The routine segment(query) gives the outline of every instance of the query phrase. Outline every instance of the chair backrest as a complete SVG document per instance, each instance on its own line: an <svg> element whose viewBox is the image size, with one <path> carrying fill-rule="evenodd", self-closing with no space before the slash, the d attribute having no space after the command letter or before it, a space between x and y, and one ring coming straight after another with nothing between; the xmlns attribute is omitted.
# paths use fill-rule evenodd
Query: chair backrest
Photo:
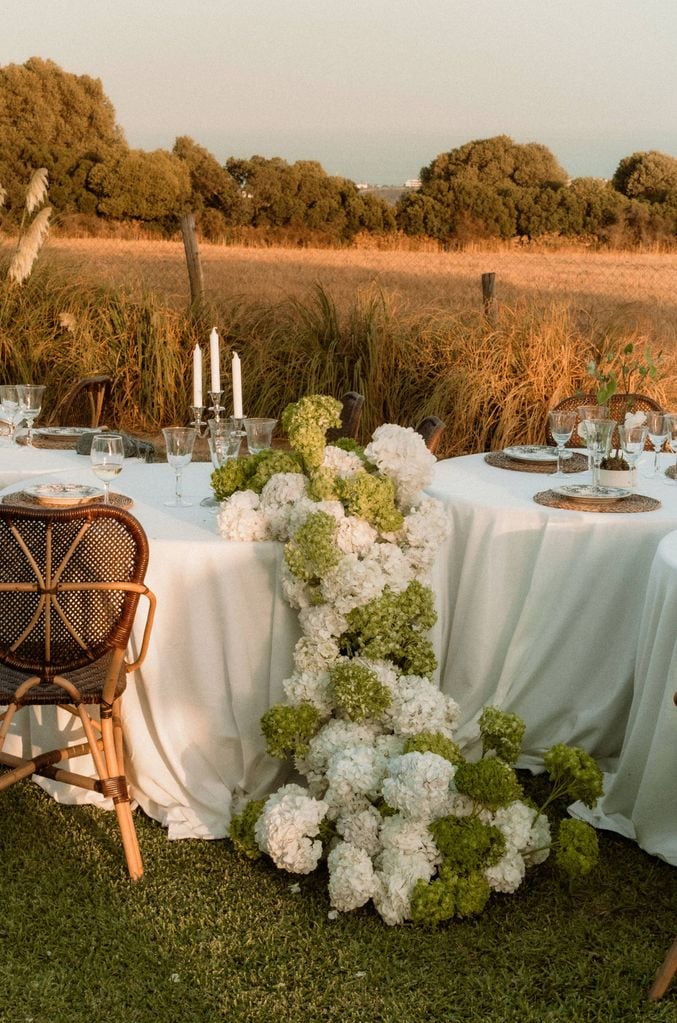
<svg viewBox="0 0 677 1023"><path fill-rule="evenodd" d="M112 386L112 378L105 374L80 379L73 384L59 402L49 417L48 421L49 425L98 427L101 423L104 409L109 398Z"/></svg>
<svg viewBox="0 0 677 1023"><path fill-rule="evenodd" d="M445 428L445 424L439 417L432 415L428 415L415 428L416 432L420 434L424 439L429 450L434 454L436 453L439 445L442 434Z"/></svg>
<svg viewBox="0 0 677 1023"><path fill-rule="evenodd" d="M360 422L365 400L364 396L353 390L342 395L341 427L327 430L327 439L330 441L345 437L355 440L358 440Z"/></svg>
<svg viewBox="0 0 677 1023"><path fill-rule="evenodd" d="M48 680L57 674L85 666L113 649L126 649L148 561L148 540L139 522L130 514L113 506L93 505L64 509L23 507L0 504L0 662Z"/></svg>
<svg viewBox="0 0 677 1023"><path fill-rule="evenodd" d="M636 393L616 393L606 402L609 409L610 418L621 424L627 412L650 411L664 411L661 405L649 396ZM576 411L579 407L598 404L596 395L592 394L565 397L551 411ZM564 446L572 448L586 446L575 428L571 440ZM546 427L546 442L551 445L555 444L548 421ZM612 446L617 447L619 442L617 430L615 430L612 440ZM651 443L647 438L646 449L653 450Z"/></svg>

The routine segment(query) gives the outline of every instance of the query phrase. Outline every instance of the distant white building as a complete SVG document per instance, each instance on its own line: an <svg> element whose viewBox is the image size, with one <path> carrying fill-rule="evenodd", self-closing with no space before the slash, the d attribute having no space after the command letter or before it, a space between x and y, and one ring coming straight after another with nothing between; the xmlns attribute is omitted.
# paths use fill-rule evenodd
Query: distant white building
<svg viewBox="0 0 677 1023"><path fill-rule="evenodd" d="M365 190L369 188L370 187L369 183L363 182L357 182L356 186L358 190Z"/></svg>
<svg viewBox="0 0 677 1023"><path fill-rule="evenodd" d="M416 189L420 189L421 185L421 179L408 179L405 183L405 188Z"/></svg>

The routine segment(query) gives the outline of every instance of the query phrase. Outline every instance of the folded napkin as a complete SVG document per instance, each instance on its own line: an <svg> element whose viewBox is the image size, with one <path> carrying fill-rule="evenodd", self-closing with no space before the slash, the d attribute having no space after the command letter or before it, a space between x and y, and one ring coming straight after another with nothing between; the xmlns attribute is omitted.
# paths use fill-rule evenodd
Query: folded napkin
<svg viewBox="0 0 677 1023"><path fill-rule="evenodd" d="M135 437L123 433L119 433L123 437L124 458L140 458L148 463L152 463L155 458L155 448L153 444ZM89 456L91 449L92 439L97 434L90 432L80 436L77 443L77 453L82 455Z"/></svg>

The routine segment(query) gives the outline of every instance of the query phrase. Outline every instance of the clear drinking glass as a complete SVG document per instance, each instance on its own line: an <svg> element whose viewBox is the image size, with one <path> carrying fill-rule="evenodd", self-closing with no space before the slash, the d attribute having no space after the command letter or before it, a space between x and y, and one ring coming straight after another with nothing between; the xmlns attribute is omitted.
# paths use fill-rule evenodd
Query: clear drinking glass
<svg viewBox="0 0 677 1023"><path fill-rule="evenodd" d="M593 468L592 482L593 490L599 490L599 472L601 460L606 454L610 446L613 432L617 424L615 420L605 418L586 420L586 440L588 448L592 455Z"/></svg>
<svg viewBox="0 0 677 1023"><path fill-rule="evenodd" d="M215 422L209 419L210 429L210 435L208 439L208 443L213 469L218 469L229 461L238 458L244 432L234 428L230 421ZM201 500L200 505L215 509L219 507L219 503L213 495Z"/></svg>
<svg viewBox="0 0 677 1023"><path fill-rule="evenodd" d="M653 411L646 412L646 425L648 432L648 436L654 450L654 455L652 471L646 474L649 477L654 477L658 475L659 471L659 454L664 444L668 437L668 416L661 412Z"/></svg>
<svg viewBox="0 0 677 1023"><path fill-rule="evenodd" d="M557 468L554 478L563 479L565 475L562 469L562 458L564 446L571 437L577 420L577 415L575 411L554 410L549 413L549 420L550 430L557 445Z"/></svg>
<svg viewBox="0 0 677 1023"><path fill-rule="evenodd" d="M16 432L18 425L24 420L24 414L19 405L19 400L16 385L0 385L0 419L8 424L9 428L10 445L16 445Z"/></svg>
<svg viewBox="0 0 677 1023"><path fill-rule="evenodd" d="M584 440L587 448L586 427L586 422L593 419L605 419L609 418L609 407L601 405L582 405L577 408L576 412L580 421L578 429L578 434ZM588 470L592 473L593 467L592 452L588 446Z"/></svg>
<svg viewBox="0 0 677 1023"><path fill-rule="evenodd" d="M16 387L18 399L19 407L22 411L24 420L26 421L28 430L26 442L27 446L33 446L33 423L40 413L45 389L45 385L22 384Z"/></svg>
<svg viewBox="0 0 677 1023"><path fill-rule="evenodd" d="M162 430L166 446L167 460L174 470L175 478L175 490L174 497L169 499L164 502L166 506L179 507L190 507L192 502L183 498L183 469L190 463L197 434L195 429L190 427L169 427Z"/></svg>
<svg viewBox="0 0 677 1023"><path fill-rule="evenodd" d="M109 491L111 480L121 473L124 461L124 447L122 435L107 433L93 435L90 453L91 469L95 476L102 481L104 489L104 504L110 504Z"/></svg>
<svg viewBox="0 0 677 1023"><path fill-rule="evenodd" d="M272 434L277 421L276 419L259 418L246 418L244 424L247 438L247 442L250 454L254 454L271 448L272 444Z"/></svg>
<svg viewBox="0 0 677 1023"><path fill-rule="evenodd" d="M638 426L627 426L621 425L619 428L619 435L623 454L631 469L635 469L638 459L644 450L648 432L646 425Z"/></svg>

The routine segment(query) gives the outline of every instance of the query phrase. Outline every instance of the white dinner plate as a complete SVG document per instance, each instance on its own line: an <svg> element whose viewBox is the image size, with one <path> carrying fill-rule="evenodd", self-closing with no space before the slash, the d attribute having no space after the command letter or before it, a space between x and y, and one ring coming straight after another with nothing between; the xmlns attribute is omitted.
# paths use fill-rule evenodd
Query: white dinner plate
<svg viewBox="0 0 677 1023"><path fill-rule="evenodd" d="M553 463L557 461L557 450L555 447L542 445L518 445L503 449L504 454L514 459L527 462L548 463ZM563 460L571 457L571 451L563 451Z"/></svg>
<svg viewBox="0 0 677 1023"><path fill-rule="evenodd" d="M86 434L100 432L97 428L73 427L41 427L34 430L35 435L47 437L57 437L76 438Z"/></svg>
<svg viewBox="0 0 677 1023"><path fill-rule="evenodd" d="M633 491L625 489L619 488L600 486L596 488L591 485L581 484L572 484L552 488L553 492L559 495L573 500L588 501L614 501L632 496Z"/></svg>
<svg viewBox="0 0 677 1023"><path fill-rule="evenodd" d="M24 488L24 492L39 503L53 507L72 506L90 502L103 496L102 491L94 487L70 483L55 483L38 484Z"/></svg>

